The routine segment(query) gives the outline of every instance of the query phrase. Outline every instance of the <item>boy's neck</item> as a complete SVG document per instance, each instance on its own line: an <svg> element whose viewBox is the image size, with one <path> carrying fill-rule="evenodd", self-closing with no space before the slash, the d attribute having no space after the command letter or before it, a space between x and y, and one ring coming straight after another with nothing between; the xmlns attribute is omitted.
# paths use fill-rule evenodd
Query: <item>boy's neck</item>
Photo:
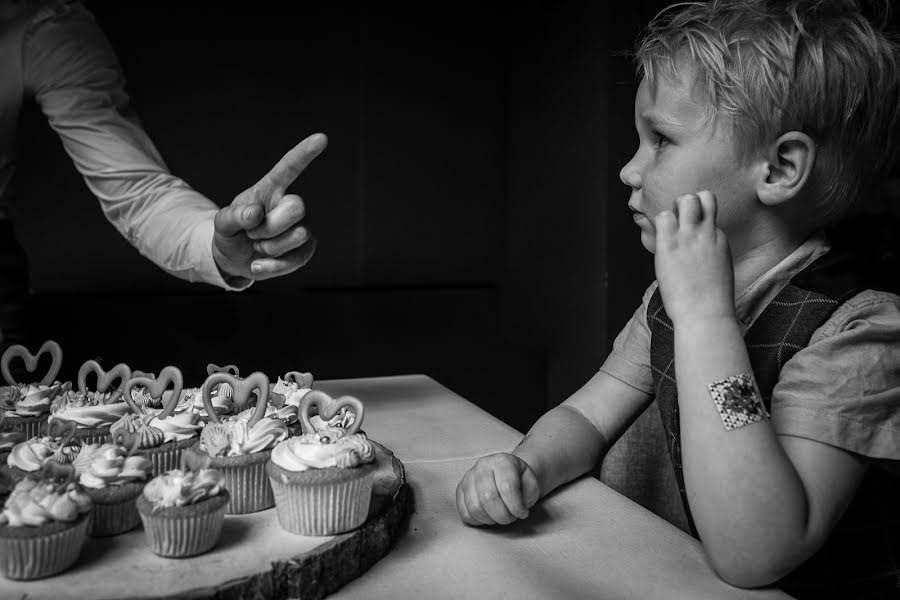
<svg viewBox="0 0 900 600"><path fill-rule="evenodd" d="M759 278L786 258L804 243L808 235L794 235L783 233L750 245L748 250L738 250L733 257L734 271L735 297L737 297Z"/></svg>

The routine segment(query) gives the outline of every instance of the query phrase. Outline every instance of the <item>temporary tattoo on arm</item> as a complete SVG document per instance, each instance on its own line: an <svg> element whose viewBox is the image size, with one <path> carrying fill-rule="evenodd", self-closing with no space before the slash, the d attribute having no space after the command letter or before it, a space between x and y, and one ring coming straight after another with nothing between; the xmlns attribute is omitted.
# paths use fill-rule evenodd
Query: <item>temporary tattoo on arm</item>
<svg viewBox="0 0 900 600"><path fill-rule="evenodd" d="M749 373L744 373L739 375L731 376L708 385L711 394L726 430L733 430L759 421L769 417L753 375Z"/></svg>

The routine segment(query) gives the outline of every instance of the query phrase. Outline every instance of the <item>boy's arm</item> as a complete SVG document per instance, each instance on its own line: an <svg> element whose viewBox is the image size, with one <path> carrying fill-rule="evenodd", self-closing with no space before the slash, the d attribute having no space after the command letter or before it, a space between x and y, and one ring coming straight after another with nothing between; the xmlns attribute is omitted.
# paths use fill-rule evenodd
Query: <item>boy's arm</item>
<svg viewBox="0 0 900 600"><path fill-rule="evenodd" d="M540 485L541 498L557 487L588 472L598 464L611 446L652 401L652 396L629 385L601 370L567 400L544 415L537 421L513 453L524 460L534 471Z"/></svg>
<svg viewBox="0 0 900 600"><path fill-rule="evenodd" d="M708 384L739 373L751 372L751 366L736 319L681 322L675 326L675 366L679 398L682 456L686 489L694 521L709 558L719 575L734 585L752 587L773 583L801 564L819 548L852 499L867 466L864 460L844 450L808 439L776 435L768 419L727 431L710 395Z"/></svg>
<svg viewBox="0 0 900 600"><path fill-rule="evenodd" d="M557 487L586 473L595 466L621 433L646 407L652 399L650 395L626 384L601 370L567 401L549 411L538 420L512 453L498 453L480 458L463 476L456 490L457 507L464 523L475 526L505 524L527 517L528 511L538 499Z"/></svg>
<svg viewBox="0 0 900 600"><path fill-rule="evenodd" d="M733 270L727 239L716 226L716 196L706 191L677 198L677 213L665 210L656 217L655 268L664 305L673 323L683 469L690 509L708 557L721 577L737 586L752 587L773 583L808 559L822 544L853 497L866 469L865 460L839 448L807 439L777 437L768 418L728 430L712 396L710 384L753 371L734 310ZM727 409L742 412L753 403L743 399Z"/></svg>

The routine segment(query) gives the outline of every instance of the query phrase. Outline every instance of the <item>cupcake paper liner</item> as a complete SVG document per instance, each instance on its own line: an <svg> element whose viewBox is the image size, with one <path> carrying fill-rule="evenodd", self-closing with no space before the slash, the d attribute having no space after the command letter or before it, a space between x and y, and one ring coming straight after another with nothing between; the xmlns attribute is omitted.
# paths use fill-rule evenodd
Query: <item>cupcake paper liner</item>
<svg viewBox="0 0 900 600"><path fill-rule="evenodd" d="M139 512L152 552L164 557L180 558L198 555L207 552L219 542L229 493L224 489L220 495L204 501L212 510L200 510L187 515L176 517L167 516L165 509L153 512L151 505L141 496L138 501Z"/></svg>
<svg viewBox="0 0 900 600"><path fill-rule="evenodd" d="M273 492L264 466L272 451L266 451L259 453L238 457L213 458L209 466L220 471L224 474L224 486L229 492L231 497L226 507L226 514L246 514L270 508L275 504ZM233 459L244 459L237 462Z"/></svg>
<svg viewBox="0 0 900 600"><path fill-rule="evenodd" d="M2 428L3 431L18 431L23 433L26 439L30 439L34 437L41 437L42 433L42 426L48 421L49 413L41 416L23 417L9 417L5 419Z"/></svg>
<svg viewBox="0 0 900 600"><path fill-rule="evenodd" d="M75 563L79 556L85 541L90 519L90 513L81 514L72 526L48 535L38 535L27 537L10 537L0 536L0 571L7 578L17 580L31 580L50 576L65 570Z"/></svg>
<svg viewBox="0 0 900 600"><path fill-rule="evenodd" d="M95 537L114 536L131 530L141 523L140 516L136 507L136 499L143 489L143 482L136 484L129 484L126 489L122 488L122 493L105 501L89 490L87 492L93 501L92 520L88 535Z"/></svg>
<svg viewBox="0 0 900 600"><path fill-rule="evenodd" d="M367 518L375 469L360 469L360 477L338 481L308 485L300 481L284 479L270 470L270 479L275 499L276 513L281 527L292 533L309 536L319 536L334 535L354 529L362 524Z"/></svg>
<svg viewBox="0 0 900 600"><path fill-rule="evenodd" d="M183 450L194 445L198 438L190 438L190 439L168 442L156 447L140 449L139 453L152 462L152 472L150 478L158 476L171 470L180 469L180 458Z"/></svg>
<svg viewBox="0 0 900 600"><path fill-rule="evenodd" d="M99 428L80 428L76 429L74 437L80 440L85 444L102 444L112 442L112 437L109 431L109 425Z"/></svg>

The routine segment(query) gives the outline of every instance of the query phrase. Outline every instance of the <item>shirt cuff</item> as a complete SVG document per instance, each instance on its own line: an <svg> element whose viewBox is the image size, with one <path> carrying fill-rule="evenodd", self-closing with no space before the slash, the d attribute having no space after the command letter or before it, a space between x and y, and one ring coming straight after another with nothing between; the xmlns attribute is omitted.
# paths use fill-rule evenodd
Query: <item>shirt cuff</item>
<svg viewBox="0 0 900 600"><path fill-rule="evenodd" d="M656 393L653 385L652 370L647 366L635 364L620 356L616 352L612 352L601 367L600 370L630 386L642 392L653 395Z"/></svg>
<svg viewBox="0 0 900 600"><path fill-rule="evenodd" d="M253 284L254 280L241 277L230 277L226 280L216 264L212 252L212 243L214 231L214 213L209 218L202 221L195 227L190 240L190 252L193 259L193 268L189 276L190 281L207 283L229 291L244 291Z"/></svg>

